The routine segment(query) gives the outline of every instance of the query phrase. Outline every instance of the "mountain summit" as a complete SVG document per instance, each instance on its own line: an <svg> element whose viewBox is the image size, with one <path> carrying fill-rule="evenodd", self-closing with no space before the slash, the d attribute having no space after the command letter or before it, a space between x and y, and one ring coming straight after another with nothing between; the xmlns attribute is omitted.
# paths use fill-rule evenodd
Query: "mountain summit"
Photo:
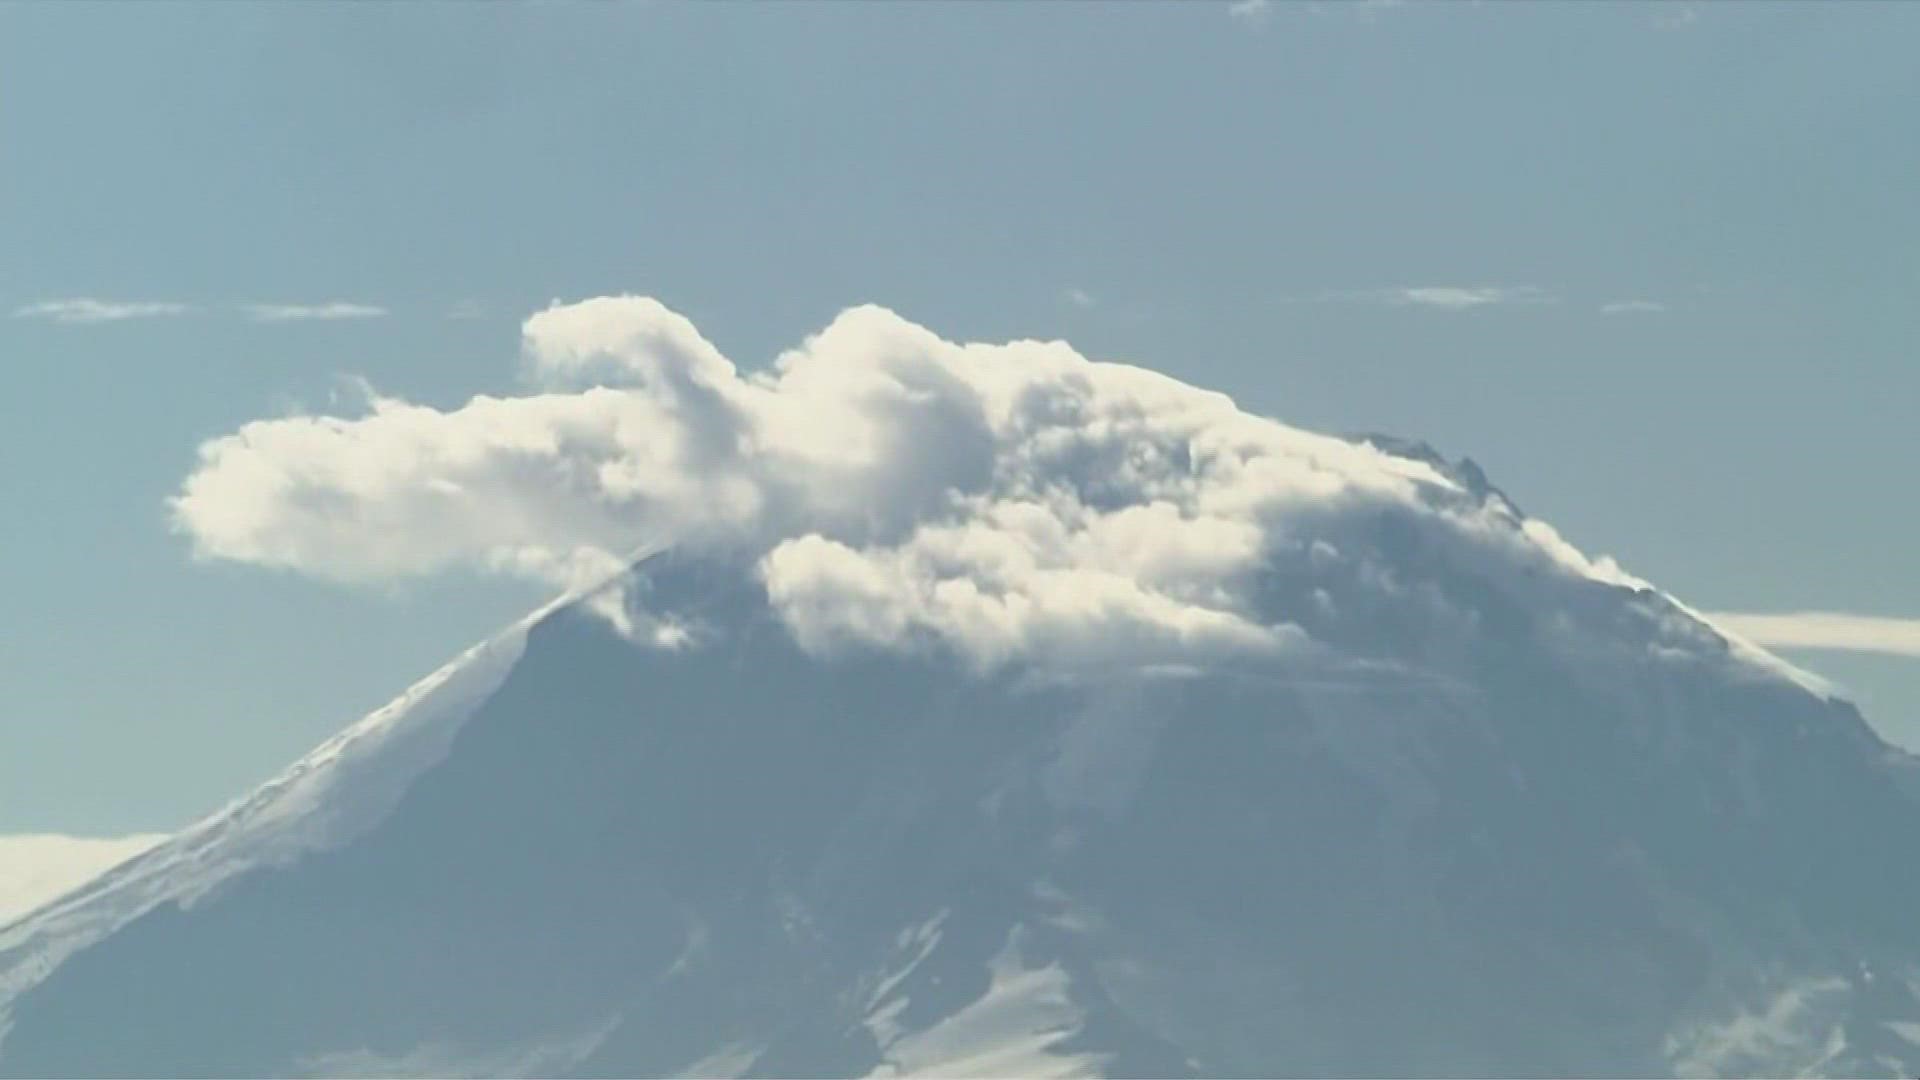
<svg viewBox="0 0 1920 1080"><path fill-rule="evenodd" d="M1152 371L1086 360L1062 344L952 345L880 308L853 309L763 373L742 376L682 317L629 296L554 308L527 321L529 367L547 391L444 411L376 398L363 418L283 417L208 443L174 510L203 553L353 579L471 561L586 585L459 658L244 800L0 933L0 1072L9 1075L1413 1075L1910 1074L1920 1066L1920 763L1879 741L1850 705L1604 559L1590 560L1464 463L1417 443L1300 433ZM639 539L664 550L629 567L604 553Z"/></svg>

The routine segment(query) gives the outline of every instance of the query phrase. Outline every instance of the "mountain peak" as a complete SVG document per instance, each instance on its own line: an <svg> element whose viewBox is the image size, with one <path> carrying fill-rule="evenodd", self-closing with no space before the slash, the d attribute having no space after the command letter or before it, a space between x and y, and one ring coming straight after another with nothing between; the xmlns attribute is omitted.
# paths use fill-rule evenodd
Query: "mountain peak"
<svg viewBox="0 0 1920 1080"><path fill-rule="evenodd" d="M542 1074L1499 1075L1909 1071L1920 1064L1920 932L1906 905L1920 880L1916 767L1807 678L1520 510L1473 465L1404 439L1332 439L1243 412L1230 399L1138 367L1090 361L1059 341L956 345L880 307L853 308L764 371L743 374L683 317L644 297L555 305L525 325L530 374L549 392L440 410L376 397L362 418L284 417L208 445L175 510L204 553L356 580L470 563L579 586L409 690L254 794L0 934L0 1074Z"/></svg>

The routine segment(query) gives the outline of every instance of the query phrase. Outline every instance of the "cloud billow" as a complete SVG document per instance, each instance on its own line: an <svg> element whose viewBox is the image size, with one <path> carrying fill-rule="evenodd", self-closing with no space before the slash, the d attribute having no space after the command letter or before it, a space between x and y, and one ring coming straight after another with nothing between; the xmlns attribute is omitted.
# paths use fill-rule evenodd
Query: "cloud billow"
<svg viewBox="0 0 1920 1080"><path fill-rule="evenodd" d="M792 634L807 649L947 647L982 669L1017 659L1071 665L1113 660L1147 663L1278 653L1303 646L1301 627L1264 609L1255 596L1258 573L1280 556L1324 560L1340 522L1410 516L1488 558L1573 580L1638 584L1604 560L1592 563L1542 524L1462 486L1426 461L1296 429L1242 411L1229 398L1135 366L1089 361L1063 342L953 343L879 306L853 307L761 371L742 373L686 319L653 299L620 295L549 307L523 323L523 351L531 392L441 410L371 393L360 416L300 415L255 421L200 447L198 464L171 502L173 520L199 556L278 567L341 582L376 582L471 567L572 586L618 569L633 550L671 545L733 552L751 561Z"/></svg>

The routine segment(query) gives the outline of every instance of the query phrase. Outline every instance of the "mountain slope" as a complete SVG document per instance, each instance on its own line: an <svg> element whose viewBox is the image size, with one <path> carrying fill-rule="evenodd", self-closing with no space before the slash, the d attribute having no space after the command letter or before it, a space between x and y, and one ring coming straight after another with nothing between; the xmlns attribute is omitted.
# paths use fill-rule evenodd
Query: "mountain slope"
<svg viewBox="0 0 1920 1080"><path fill-rule="evenodd" d="M0 1074L17 1075L377 1073L883 1075L1903 1073L1920 1065L1920 928L1908 912L1920 875L1916 762L1877 741L1857 714L1647 588L1589 577L1518 573L1411 512L1330 519L1264 554L1249 591L1255 617L1297 625L1312 647L1174 663L1066 667L1018 661L984 669L940 647L805 649L749 560L682 551L640 564L617 632L604 593L540 612L240 805L0 935ZM1511 507L1481 476L1433 458L1476 501ZM689 628L669 645L631 632L635 624Z"/></svg>

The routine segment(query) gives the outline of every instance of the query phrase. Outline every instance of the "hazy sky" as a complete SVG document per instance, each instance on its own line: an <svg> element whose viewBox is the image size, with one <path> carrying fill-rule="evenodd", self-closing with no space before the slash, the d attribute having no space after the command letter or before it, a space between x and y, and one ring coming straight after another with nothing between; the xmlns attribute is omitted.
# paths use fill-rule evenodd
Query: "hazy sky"
<svg viewBox="0 0 1920 1080"><path fill-rule="evenodd" d="M1091 356L1144 362L1303 427L1412 435L1474 458L1528 510L1704 610L1920 616L1920 577L1911 570L1920 391L1920 5L1375 4L0 5L0 330L0 490L6 554L0 570L0 832L130 833L173 828L215 807L544 596L531 586L473 576L355 590L242 566L194 563L165 510L201 443L262 415L328 407L350 377L434 405L513 389L520 321L555 298L645 292L685 312L735 360L758 364L856 302L880 302L954 340L1065 337ZM1882 728L1920 743L1920 660L1862 651L1793 654L1848 686ZM1920 653L1911 625L1774 628Z"/></svg>

